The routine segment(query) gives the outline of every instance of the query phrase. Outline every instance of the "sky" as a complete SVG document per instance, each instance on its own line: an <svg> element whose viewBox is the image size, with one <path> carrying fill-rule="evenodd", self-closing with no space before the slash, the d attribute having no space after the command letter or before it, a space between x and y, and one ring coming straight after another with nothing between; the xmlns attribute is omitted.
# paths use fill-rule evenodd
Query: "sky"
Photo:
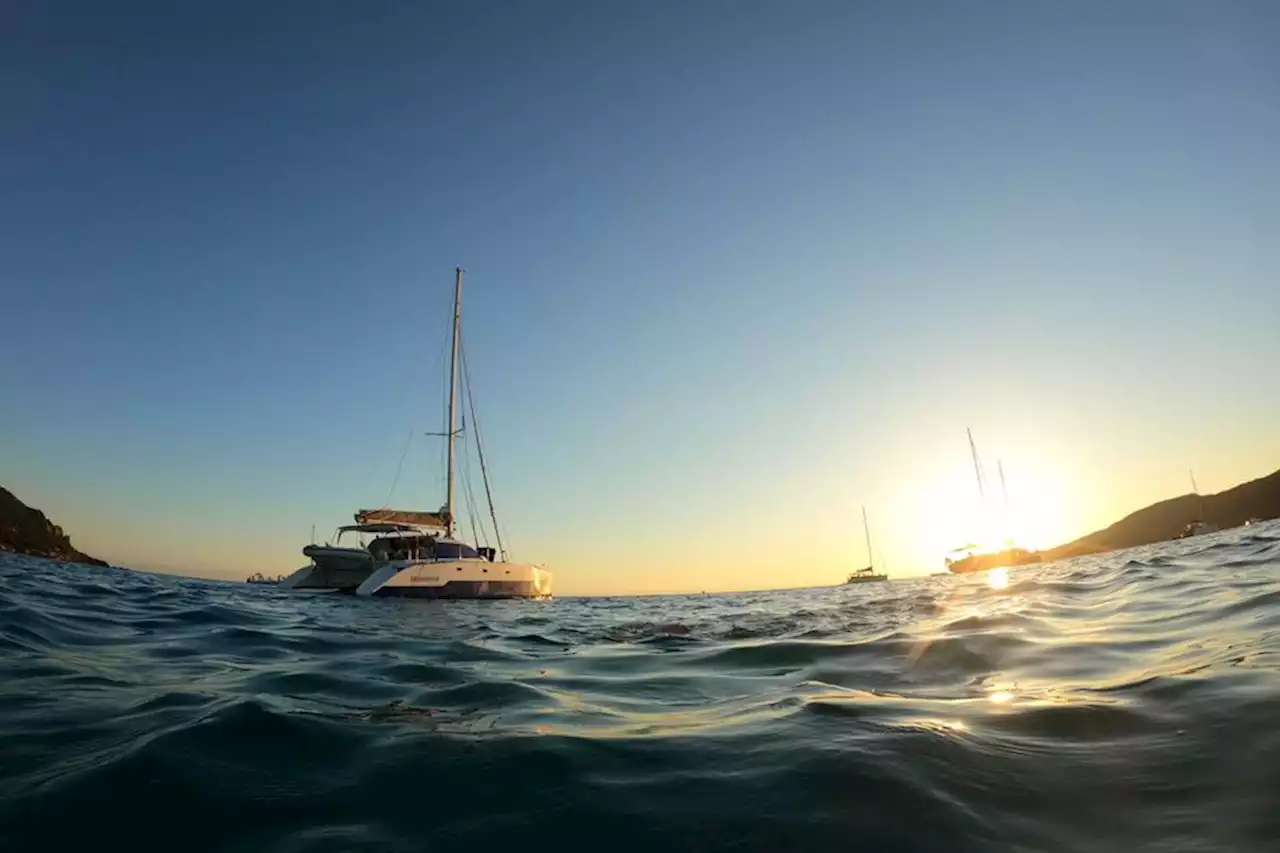
<svg viewBox="0 0 1280 853"><path fill-rule="evenodd" d="M985 534L964 430L971 428L989 471L1002 461L1018 542L1048 547L1097 529L1150 502L1190 491L1188 468L1206 493L1280 469L1276 372L1280 359L1280 6L1269 2L624 2L37 3L7 11L0 78L0 482L63 526L83 551L135 568L228 578L288 572L305 562L299 549L369 506L435 509L443 500L439 430L453 268L465 267L464 335L497 506L512 558L550 567L559 595L819 586L867 564L858 508L867 506L879 564L897 577L941 570L944 551Z"/></svg>

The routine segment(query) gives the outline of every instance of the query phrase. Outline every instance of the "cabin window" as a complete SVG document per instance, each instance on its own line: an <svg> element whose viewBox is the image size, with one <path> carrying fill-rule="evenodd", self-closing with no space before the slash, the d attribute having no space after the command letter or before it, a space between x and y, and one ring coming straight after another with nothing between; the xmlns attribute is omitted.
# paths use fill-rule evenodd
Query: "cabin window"
<svg viewBox="0 0 1280 853"><path fill-rule="evenodd" d="M449 560L463 558L476 558L479 556L476 550L464 544L449 542L436 542L434 546L434 555L436 559L444 559Z"/></svg>

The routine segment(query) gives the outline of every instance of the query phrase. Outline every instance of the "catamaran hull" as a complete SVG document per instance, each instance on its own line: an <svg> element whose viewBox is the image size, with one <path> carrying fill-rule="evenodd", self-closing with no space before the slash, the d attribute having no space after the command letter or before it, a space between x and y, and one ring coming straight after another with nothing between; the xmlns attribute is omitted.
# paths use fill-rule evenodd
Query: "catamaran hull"
<svg viewBox="0 0 1280 853"><path fill-rule="evenodd" d="M428 599L528 599L545 598L550 596L538 592L536 586L530 582L514 581L451 581L439 587L430 586L414 587L384 587L372 593L372 597L394 597Z"/></svg>
<svg viewBox="0 0 1280 853"><path fill-rule="evenodd" d="M297 570L280 582L277 587L283 589L353 591L373 573L374 565L372 557L367 550L313 545L303 549L303 554L313 559L312 563Z"/></svg>
<svg viewBox="0 0 1280 853"><path fill-rule="evenodd" d="M355 592L361 597L396 597L430 599L488 599L549 598L552 593L551 573L532 566L467 559L448 562L400 562L387 564L373 573Z"/></svg>

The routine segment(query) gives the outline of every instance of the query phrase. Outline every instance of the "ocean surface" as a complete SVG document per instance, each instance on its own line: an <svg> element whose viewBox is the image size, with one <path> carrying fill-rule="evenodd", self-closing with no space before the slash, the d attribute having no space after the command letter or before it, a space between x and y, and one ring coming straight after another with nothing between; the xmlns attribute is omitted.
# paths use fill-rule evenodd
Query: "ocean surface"
<svg viewBox="0 0 1280 853"><path fill-rule="evenodd" d="M243 851L781 851L1280 851L1280 524L1271 524L1037 568L836 588L738 594L511 602L370 601L0 556L0 850Z"/></svg>

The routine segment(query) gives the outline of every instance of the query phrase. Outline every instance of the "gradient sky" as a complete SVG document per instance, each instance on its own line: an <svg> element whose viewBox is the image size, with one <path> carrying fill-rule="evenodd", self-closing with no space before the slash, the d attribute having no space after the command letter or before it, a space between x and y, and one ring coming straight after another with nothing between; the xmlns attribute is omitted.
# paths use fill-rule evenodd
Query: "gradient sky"
<svg viewBox="0 0 1280 853"><path fill-rule="evenodd" d="M1023 542L1049 546L1100 527L1151 501L1188 491L1188 467L1208 493L1280 468L1280 51L1280 4L1268 2L565 2L33 3L7 10L0 75L0 483L50 514L86 552L142 568L224 577L295 569L314 525L323 537L359 506L384 504L411 434L393 505L434 509L442 500L438 430L452 268L466 267L465 331L496 496L515 558L548 564L561 594L776 587L831 583L865 563L857 507L867 504L882 557L893 575L938 571L944 550L974 537L975 491L964 432L971 426L990 467L1003 458Z"/></svg>

